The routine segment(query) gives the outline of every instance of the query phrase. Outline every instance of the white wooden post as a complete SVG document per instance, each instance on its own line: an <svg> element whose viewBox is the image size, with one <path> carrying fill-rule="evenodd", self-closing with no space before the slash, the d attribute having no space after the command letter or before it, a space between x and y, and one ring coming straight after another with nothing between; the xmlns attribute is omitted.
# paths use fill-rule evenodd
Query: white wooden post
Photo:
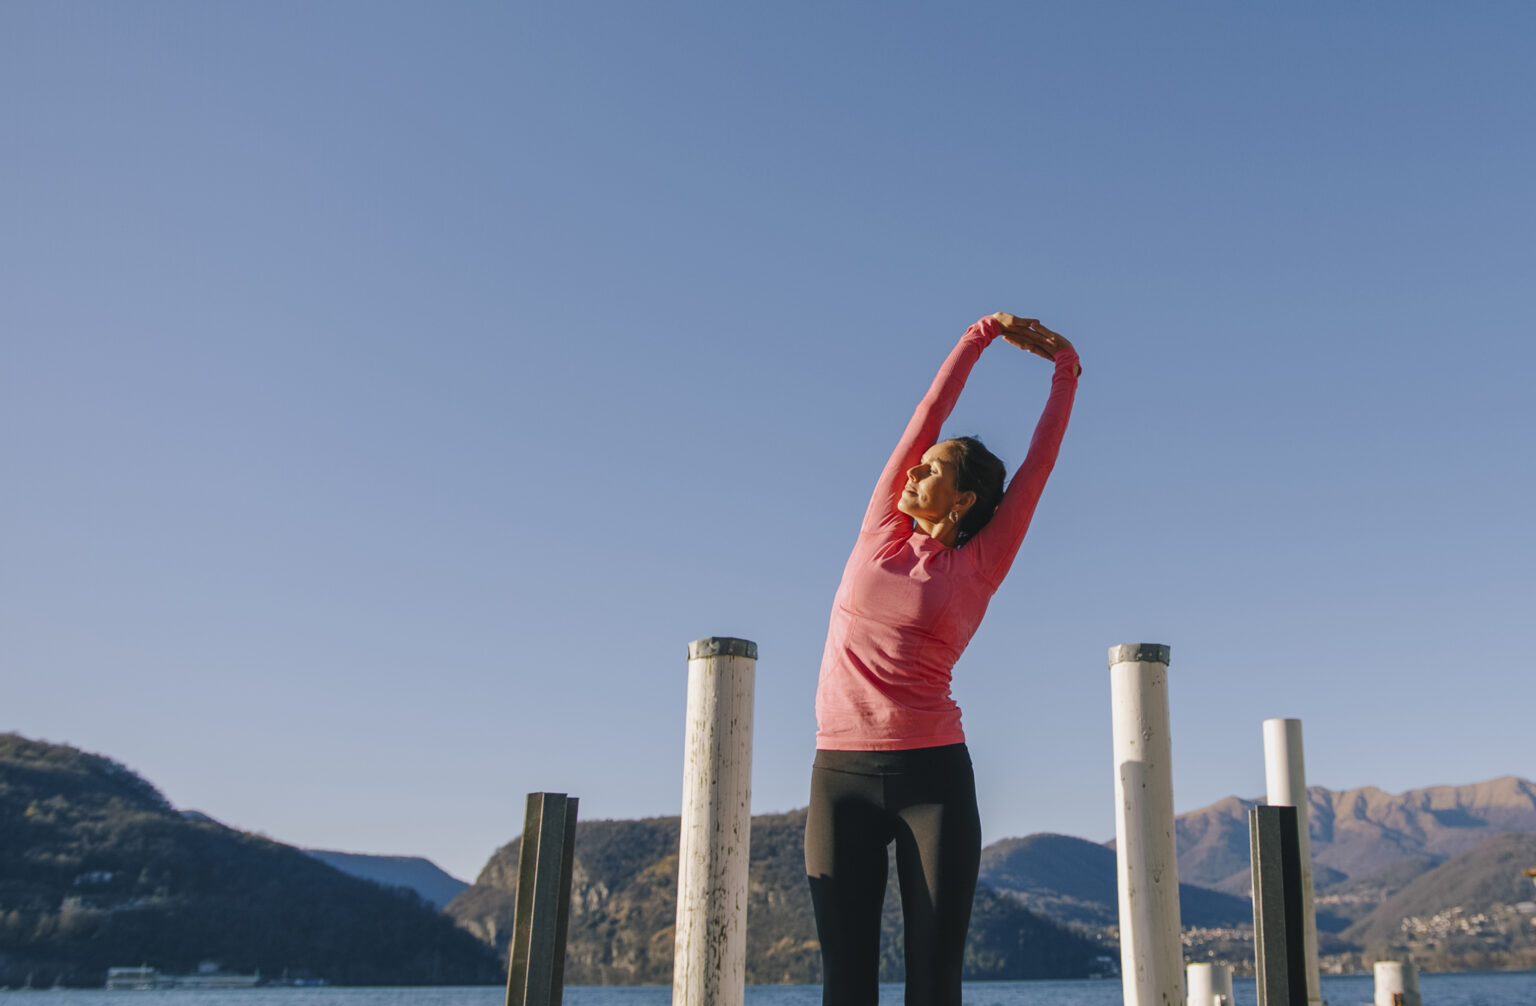
<svg viewBox="0 0 1536 1006"><path fill-rule="evenodd" d="M684 779L673 988L673 1006L742 1006L744 1001L753 711L753 690L757 649L755 642L727 637L710 637L689 645Z"/></svg>
<svg viewBox="0 0 1536 1006"><path fill-rule="evenodd" d="M1415 965L1408 961L1379 961L1374 964L1375 995L1374 1006L1422 1006Z"/></svg>
<svg viewBox="0 0 1536 1006"><path fill-rule="evenodd" d="M1263 729L1268 806L1291 806L1297 809L1301 871L1302 917L1303 930L1302 935L1306 969L1306 993L1309 1004L1321 1004L1318 944L1314 903L1313 873L1309 837L1309 803L1305 773L1301 720L1274 718L1263 721Z"/></svg>
<svg viewBox="0 0 1536 1006"><path fill-rule="evenodd" d="M1182 960L1172 788L1167 679L1170 648L1160 644L1129 644L1109 648L1115 765L1116 835L1123 993L1125 1006L1176 1006L1185 1000L1185 971Z"/></svg>

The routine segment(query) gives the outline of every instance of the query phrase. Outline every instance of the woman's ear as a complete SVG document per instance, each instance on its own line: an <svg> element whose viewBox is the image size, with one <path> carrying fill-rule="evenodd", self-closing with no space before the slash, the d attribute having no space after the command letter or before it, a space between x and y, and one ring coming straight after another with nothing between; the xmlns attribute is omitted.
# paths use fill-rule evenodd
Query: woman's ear
<svg viewBox="0 0 1536 1006"><path fill-rule="evenodd" d="M974 506L977 500L977 494L973 491L967 491L959 494L955 499L954 504L954 508L962 512L962 516Z"/></svg>

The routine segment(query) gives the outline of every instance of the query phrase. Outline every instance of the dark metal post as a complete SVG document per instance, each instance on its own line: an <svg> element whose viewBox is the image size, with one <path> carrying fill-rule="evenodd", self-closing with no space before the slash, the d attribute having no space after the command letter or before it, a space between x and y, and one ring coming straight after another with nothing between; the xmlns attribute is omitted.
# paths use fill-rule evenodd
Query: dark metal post
<svg viewBox="0 0 1536 1006"><path fill-rule="evenodd" d="M1270 806L1288 806L1297 808L1301 875L1303 943L1307 975L1308 999L1311 1006L1324 1006L1320 989L1318 942L1315 920L1313 880L1309 833L1309 802L1306 782L1301 719L1273 718L1263 721L1263 734L1267 791L1266 803Z"/></svg>
<svg viewBox="0 0 1536 1006"><path fill-rule="evenodd" d="M561 1006L578 799L561 793L530 793L527 799L524 833L521 841L514 915L514 932L509 958L506 1006Z"/></svg>
<svg viewBox="0 0 1536 1006"><path fill-rule="evenodd" d="M1298 814L1296 807L1258 806L1250 810L1250 827L1256 975L1258 1006L1308 1006Z"/></svg>

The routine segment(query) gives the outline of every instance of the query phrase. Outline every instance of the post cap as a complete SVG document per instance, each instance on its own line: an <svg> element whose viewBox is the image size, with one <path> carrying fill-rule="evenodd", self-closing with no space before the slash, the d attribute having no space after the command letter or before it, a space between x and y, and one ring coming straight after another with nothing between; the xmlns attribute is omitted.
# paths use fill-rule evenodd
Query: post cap
<svg viewBox="0 0 1536 1006"><path fill-rule="evenodd" d="M1108 653L1109 667L1126 662L1143 662L1168 664L1170 660L1170 648L1167 644L1140 643L1136 644L1123 644L1110 647Z"/></svg>
<svg viewBox="0 0 1536 1006"><path fill-rule="evenodd" d="M691 642L688 647L688 659L692 660L718 656L738 656L756 660L758 656L757 644L753 641L732 637L708 637Z"/></svg>

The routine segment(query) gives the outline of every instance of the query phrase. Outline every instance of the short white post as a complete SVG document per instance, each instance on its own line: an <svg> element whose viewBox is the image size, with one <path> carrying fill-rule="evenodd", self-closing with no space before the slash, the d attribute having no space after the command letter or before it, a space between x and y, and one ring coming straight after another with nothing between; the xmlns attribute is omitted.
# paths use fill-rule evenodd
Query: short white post
<svg viewBox="0 0 1536 1006"><path fill-rule="evenodd" d="M1194 962L1187 965L1187 1006L1219 1006L1215 999L1213 966L1209 963Z"/></svg>
<svg viewBox="0 0 1536 1006"><path fill-rule="evenodd" d="M1297 809L1301 874L1303 949L1305 959L1307 1000L1311 1004L1321 1004L1318 944L1314 903L1313 873L1309 837L1309 802L1306 782L1301 723L1299 719L1274 718L1263 721L1263 730L1268 806L1291 806Z"/></svg>
<svg viewBox="0 0 1536 1006"><path fill-rule="evenodd" d="M753 694L757 648L755 642L727 637L710 637L689 645L684 784L679 860L673 989L673 1006L742 1006L744 1001L753 711Z"/></svg>
<svg viewBox="0 0 1536 1006"><path fill-rule="evenodd" d="M1415 966L1409 961L1377 961L1374 966L1375 995L1374 1006L1422 1006Z"/></svg>
<svg viewBox="0 0 1536 1006"><path fill-rule="evenodd" d="M1172 785L1167 676L1170 648L1161 644L1127 644L1109 649L1115 767L1116 837L1123 1000L1125 1006L1176 1006L1185 1000L1185 971L1182 960Z"/></svg>
<svg viewBox="0 0 1536 1006"><path fill-rule="evenodd" d="M1232 1006L1232 981L1230 965L1211 962L1192 962L1187 965L1187 1006Z"/></svg>

